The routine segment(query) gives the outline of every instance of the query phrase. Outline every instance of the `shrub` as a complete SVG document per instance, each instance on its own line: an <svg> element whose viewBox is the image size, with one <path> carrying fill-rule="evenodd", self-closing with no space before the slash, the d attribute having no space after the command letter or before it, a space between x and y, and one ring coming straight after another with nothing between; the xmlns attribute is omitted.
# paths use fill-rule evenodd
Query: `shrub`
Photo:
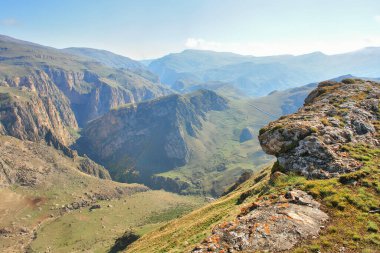
<svg viewBox="0 0 380 253"><path fill-rule="evenodd" d="M320 251L320 246L318 245L311 245L309 249L310 249L310 252L315 253L321 252Z"/></svg>
<svg viewBox="0 0 380 253"><path fill-rule="evenodd" d="M356 241L360 241L361 237L361 236L355 233L352 237L353 240Z"/></svg>
<svg viewBox="0 0 380 253"><path fill-rule="evenodd" d="M369 221L367 227L367 231L376 233L377 231L378 233L379 229L376 223L372 221Z"/></svg>
<svg viewBox="0 0 380 253"><path fill-rule="evenodd" d="M344 79L343 78L342 83L347 84L354 84L355 82L355 80L350 78L346 78L348 79Z"/></svg>
<svg viewBox="0 0 380 253"><path fill-rule="evenodd" d="M331 126L330 122L329 121L326 117L324 117L321 119L321 123L325 126Z"/></svg>

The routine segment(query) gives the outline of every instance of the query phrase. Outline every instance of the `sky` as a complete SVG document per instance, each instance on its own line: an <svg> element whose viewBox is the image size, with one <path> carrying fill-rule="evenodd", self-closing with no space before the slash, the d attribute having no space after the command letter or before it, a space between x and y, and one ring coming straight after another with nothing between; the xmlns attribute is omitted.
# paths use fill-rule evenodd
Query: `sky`
<svg viewBox="0 0 380 253"><path fill-rule="evenodd" d="M380 0L175 0L9 0L0 0L0 34L6 35L20 39L58 48L73 47L87 47L103 49L136 59L150 59L187 49L198 49L220 51L259 56L285 54L293 54L297 55L317 51L321 51L327 54L335 54L351 51L370 46L380 46Z"/></svg>

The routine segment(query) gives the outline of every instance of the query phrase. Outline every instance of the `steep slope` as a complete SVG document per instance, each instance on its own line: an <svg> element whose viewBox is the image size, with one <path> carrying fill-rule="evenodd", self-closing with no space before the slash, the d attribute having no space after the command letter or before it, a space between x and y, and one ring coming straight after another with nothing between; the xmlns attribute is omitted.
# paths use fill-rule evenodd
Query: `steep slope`
<svg viewBox="0 0 380 253"><path fill-rule="evenodd" d="M1 186L20 185L31 187L39 187L42 185L54 184L54 182L47 179L64 173L66 169L64 169L58 166L55 167L55 163L67 163L67 168L71 168L68 172L69 175L74 174L72 175L78 174L78 180L83 176L79 171L104 179L110 179L108 171L103 167L95 163L86 157L75 156L72 158L66 156L62 153L52 148L42 144L19 140L9 136L0 136L2 143L0 147L1 155L0 161L1 165L0 178L0 182ZM25 154L21 157L15 158L21 154ZM48 160L50 156L51 161Z"/></svg>
<svg viewBox="0 0 380 253"><path fill-rule="evenodd" d="M188 139L197 138L198 132L202 129L207 112L211 110L223 110L227 108L227 100L210 91L202 90L185 96L171 95L160 99L127 106L113 110L104 116L89 123L83 131L83 137L77 143L80 151L85 153L112 169L112 174L119 179L122 175L120 170L133 168L144 178L156 173L170 170L176 167L185 165L193 155ZM203 150L207 148L204 146L198 147Z"/></svg>
<svg viewBox="0 0 380 253"><path fill-rule="evenodd" d="M108 168L115 179L130 182L142 182L156 189L162 189L183 194L204 194L216 196L220 196L225 188L233 184L244 172L257 170L272 160L273 157L265 155L261 148L257 138L260 128L264 127L268 122L282 115L282 109L283 101L293 101L289 97L298 95L306 97L311 88L299 91L289 91L282 93L275 98L268 96L268 101L263 98L259 100L242 97L234 94L229 96L228 107L223 110L211 110L201 116L196 112L194 117L193 107L186 97L197 96L203 92L197 92L183 96L175 95L144 103L115 110L99 119L92 121L82 132L83 137L77 141L77 148L80 153L85 153ZM242 131L247 128L253 137L244 142L239 141ZM177 148L176 158L168 156L168 149L164 147L170 143ZM168 141L169 132L178 133L177 142ZM207 99L201 98L201 103L208 103ZM292 102L288 102L293 108L297 108Z"/></svg>
<svg viewBox="0 0 380 253"><path fill-rule="evenodd" d="M332 55L328 55L318 52L297 56L286 55L280 56L257 57L207 51L191 50L186 50L181 53L169 55L155 60L150 63L149 67L151 71L159 76L162 82L177 90L182 92L181 84L186 84L187 88L207 82L216 81L228 83L250 96L261 96L267 94L273 90L280 90L298 86L307 83L324 80L349 73L356 76L377 77L380 75L378 67L380 50L377 48L366 48L357 51L344 54Z"/></svg>
<svg viewBox="0 0 380 253"><path fill-rule="evenodd" d="M367 81L348 79L340 83L334 82L323 82L306 100L307 105L298 112L274 122L261 131L260 139L266 149L272 153L272 147L279 146L289 137L295 142L283 149L277 150L278 162L263 170L239 185L227 195L204 207L169 223L143 237L128 247L126 252L263 252L378 252L380 243L379 230L380 223L379 214L380 198L379 179L380 145L379 84ZM354 170L338 170L329 179L304 178L304 170L290 164L283 166L283 162L293 155L296 150L304 150L305 145L311 148L316 147L313 152L303 153L297 157L303 161L314 161L307 164L309 175L319 175L320 172L329 170L328 163L352 160L358 165ZM338 113L344 114L354 121L344 125L322 124L325 120L323 114L328 114L334 107ZM354 120L364 118L376 130L364 133L355 131ZM352 139L338 138L328 138L324 131L329 129L334 133L343 130L352 131ZM321 159L319 164L315 158L319 153L323 156L327 152L335 152L331 159ZM300 127L311 134L307 138L300 133ZM319 143L335 147L319 148ZM344 110L347 104L353 105L352 110ZM319 141L307 142L312 136Z"/></svg>
<svg viewBox="0 0 380 253"><path fill-rule="evenodd" d="M147 67L139 62L127 57L120 55L104 50L88 48L80 48L72 47L63 49L63 51L80 56L87 57L99 62L106 66L113 68L120 68L129 70L153 82L159 82L158 77L149 71Z"/></svg>
<svg viewBox="0 0 380 253"><path fill-rule="evenodd" d="M127 103L132 103L154 98L170 93L168 90L130 71L121 69L113 69L105 66L88 58L83 58L66 53L63 51L19 40L4 36L0 36L0 86L23 87L31 91L35 91L42 96L49 96L55 105L61 105L65 108L70 107L74 113L77 121L82 127L86 122L107 112L112 108ZM61 113L61 117L66 118L65 113ZM75 128L75 124L70 126Z"/></svg>

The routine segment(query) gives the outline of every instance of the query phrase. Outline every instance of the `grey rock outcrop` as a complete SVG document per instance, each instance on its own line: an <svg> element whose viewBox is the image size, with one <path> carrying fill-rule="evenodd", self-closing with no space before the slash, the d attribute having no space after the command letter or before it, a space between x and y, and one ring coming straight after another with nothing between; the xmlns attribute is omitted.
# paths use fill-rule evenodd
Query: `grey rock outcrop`
<svg viewBox="0 0 380 253"><path fill-rule="evenodd" d="M350 82L344 80L340 82L327 81L322 83L306 98L304 107L294 114L283 117L260 130L259 139L263 149L266 153L277 156L279 167L285 171L292 171L313 178L330 178L340 174L354 171L360 168L362 164L350 156L346 149L347 145L356 144L367 145L378 147L380 142L375 130L380 118L379 108L380 90L380 84L370 81L354 80Z"/></svg>

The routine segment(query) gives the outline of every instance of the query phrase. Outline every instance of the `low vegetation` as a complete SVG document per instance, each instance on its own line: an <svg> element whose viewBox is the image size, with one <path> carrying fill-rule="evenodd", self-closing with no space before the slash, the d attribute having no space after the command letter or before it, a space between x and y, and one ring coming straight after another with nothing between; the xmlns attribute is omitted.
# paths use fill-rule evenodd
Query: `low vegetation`
<svg viewBox="0 0 380 253"><path fill-rule="evenodd" d="M175 220L144 236L129 247L126 252L182 252L189 251L198 243L209 235L212 228L223 221L234 220L237 214L247 206L258 198L263 198L283 194L292 189L298 189L306 191L322 204L322 209L329 214L330 219L319 238L304 241L291 252L340 252L344 249L350 252L364 252L373 253L378 252L380 245L380 237L378 231L380 224L380 215L379 211L380 203L380 169L378 165L380 161L380 150L360 145L361 146L347 146L346 148L351 155L358 158L365 156L372 158L364 162L364 166L358 171L343 175L339 178L335 178L324 180L308 180L301 176L292 174L288 175L282 174L269 178L271 168L267 168L239 186L236 190L214 202L181 218Z"/></svg>
<svg viewBox="0 0 380 253"><path fill-rule="evenodd" d="M91 252L117 252L116 249L121 249L142 235L160 226L168 221L192 210L200 206L203 202L202 198L180 196L162 191L151 191L134 194L123 198L97 202L101 208L91 211L87 208L73 211L44 225L38 230L36 239L30 244L30 252L43 252L49 250L56 252L70 252L91 250ZM134 235L125 240L125 233Z"/></svg>

